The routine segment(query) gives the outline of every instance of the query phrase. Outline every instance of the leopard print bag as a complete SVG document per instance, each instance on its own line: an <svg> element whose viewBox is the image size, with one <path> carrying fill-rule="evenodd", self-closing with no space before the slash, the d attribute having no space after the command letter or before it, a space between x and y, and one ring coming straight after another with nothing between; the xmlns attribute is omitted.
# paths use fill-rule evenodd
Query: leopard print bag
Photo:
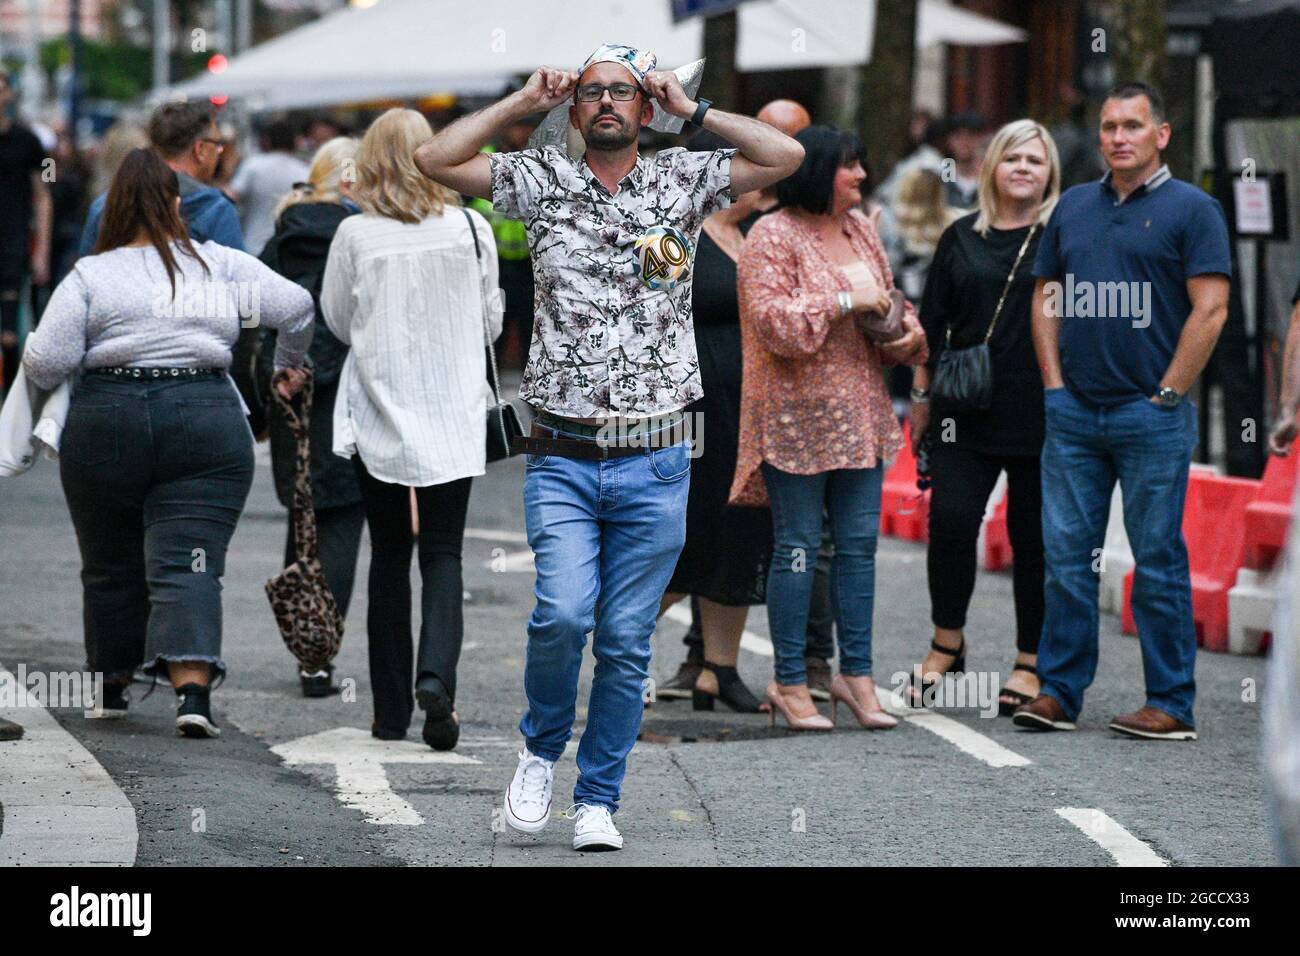
<svg viewBox="0 0 1300 956"><path fill-rule="evenodd" d="M342 641L344 622L322 572L317 553L317 531L310 480L310 443L308 431L313 382L309 377L302 390L298 411L273 388L272 395L296 439L294 510L294 532L297 554L294 562L266 583L265 589L284 641L304 673L314 673L325 669L338 652Z"/></svg>

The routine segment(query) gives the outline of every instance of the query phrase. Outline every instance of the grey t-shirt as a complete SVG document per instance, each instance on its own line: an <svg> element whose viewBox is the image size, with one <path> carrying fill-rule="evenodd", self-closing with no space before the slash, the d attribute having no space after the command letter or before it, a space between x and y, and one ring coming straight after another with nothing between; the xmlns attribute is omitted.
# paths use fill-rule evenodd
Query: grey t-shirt
<svg viewBox="0 0 1300 956"><path fill-rule="evenodd" d="M124 247L79 259L67 277L54 290L41 321L26 341L23 362L28 376L38 387L52 389L78 369L117 366L229 368L232 348L245 325L261 324L278 330L275 367L302 367L314 329L314 303L309 291L279 275L251 255L209 241L195 247L208 269L208 273L174 241L172 247L177 268L174 292L159 254L152 246Z"/></svg>
<svg viewBox="0 0 1300 956"><path fill-rule="evenodd" d="M292 188L294 183L306 180L310 167L295 157L285 152L269 152L248 157L241 163L230 183L231 190L237 194L246 248L250 252L257 256L274 233L275 228L274 211L277 204Z"/></svg>

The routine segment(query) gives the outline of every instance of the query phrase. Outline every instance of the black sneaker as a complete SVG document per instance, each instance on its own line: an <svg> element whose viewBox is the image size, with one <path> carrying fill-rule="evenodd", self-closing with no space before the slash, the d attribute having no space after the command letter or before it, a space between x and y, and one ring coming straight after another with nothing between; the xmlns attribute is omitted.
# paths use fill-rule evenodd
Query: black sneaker
<svg viewBox="0 0 1300 956"><path fill-rule="evenodd" d="M434 750L447 751L454 749L459 739L459 722L452 703L443 684L435 677L424 677L418 681L415 694L418 705L425 713L425 721L422 733L423 740Z"/></svg>
<svg viewBox="0 0 1300 956"><path fill-rule="evenodd" d="M84 715L86 719L122 719L127 718L130 699L128 691L128 684L104 684L99 699L95 700L92 708L85 710Z"/></svg>
<svg viewBox="0 0 1300 956"><path fill-rule="evenodd" d="M324 698L339 693L340 689L333 682L332 677L334 669L331 663L323 670L310 673L301 669L299 673L303 696L307 698Z"/></svg>
<svg viewBox="0 0 1300 956"><path fill-rule="evenodd" d="M183 736L195 738L209 738L219 736L220 730L211 719L208 687L190 683L177 688L177 716L176 721L177 733Z"/></svg>

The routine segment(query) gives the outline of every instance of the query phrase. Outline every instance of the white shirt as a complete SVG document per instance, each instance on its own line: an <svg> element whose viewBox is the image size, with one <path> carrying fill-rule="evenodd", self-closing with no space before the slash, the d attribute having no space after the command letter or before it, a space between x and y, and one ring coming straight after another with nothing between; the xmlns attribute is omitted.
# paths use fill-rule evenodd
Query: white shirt
<svg viewBox="0 0 1300 956"><path fill-rule="evenodd" d="M469 209L477 233L482 260L480 269L466 216L460 207L449 207L415 225L367 213L343 220L331 244L322 285L321 308L328 327L350 350L342 371L334 415L334 453L347 458L358 453L371 475L382 481L419 488L485 473L486 416L491 390L487 382L485 347L501 333L501 312L497 298L498 262L491 229L481 214ZM484 329L484 302L494 303L489 312L490 340Z"/></svg>
<svg viewBox="0 0 1300 956"><path fill-rule="evenodd" d="M292 190L293 184L308 179L309 166L294 156L284 152L268 152L251 156L242 161L230 183L231 190L237 194L246 249L255 256L259 255L268 240L274 235L275 227L274 209L281 199Z"/></svg>

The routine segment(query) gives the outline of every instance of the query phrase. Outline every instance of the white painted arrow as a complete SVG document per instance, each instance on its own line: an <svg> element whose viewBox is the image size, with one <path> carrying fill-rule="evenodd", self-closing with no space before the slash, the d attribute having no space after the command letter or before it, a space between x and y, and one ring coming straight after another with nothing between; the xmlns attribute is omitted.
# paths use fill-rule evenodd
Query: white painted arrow
<svg viewBox="0 0 1300 956"><path fill-rule="evenodd" d="M386 741L377 739L362 729L346 727L322 732L289 741L271 748L288 765L334 765L336 769L336 795L346 806L363 812L367 822L379 825L420 826L425 821L413 806L393 792L384 767L384 763L480 764L479 760L453 752L440 752L410 741Z"/></svg>

